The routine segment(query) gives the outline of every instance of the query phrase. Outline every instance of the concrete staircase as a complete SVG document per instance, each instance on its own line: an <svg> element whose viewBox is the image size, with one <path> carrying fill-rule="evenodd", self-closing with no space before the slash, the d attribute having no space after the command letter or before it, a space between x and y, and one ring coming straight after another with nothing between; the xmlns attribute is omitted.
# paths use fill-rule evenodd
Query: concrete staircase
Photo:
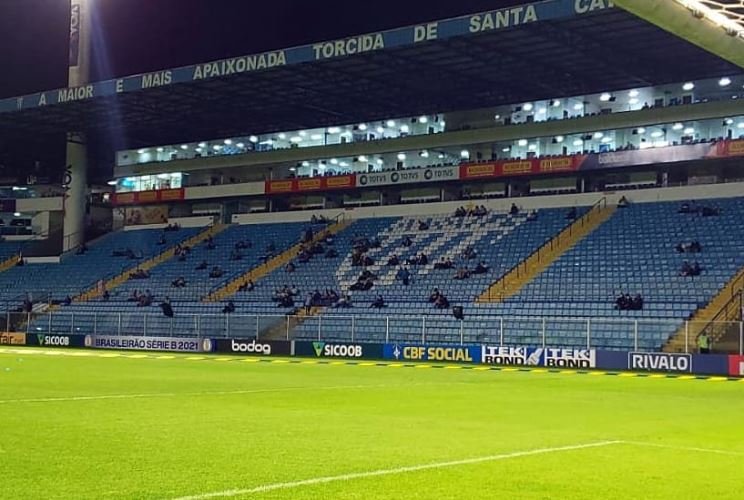
<svg viewBox="0 0 744 500"><path fill-rule="evenodd" d="M664 352L694 352L697 348L697 337L704 329L712 340L714 348L726 337L733 336L738 351L739 324L725 322L739 322L742 318L742 292L744 288L744 267L737 272L737 273L710 302L695 312L689 321L682 325L669 340L663 348Z"/></svg>
<svg viewBox="0 0 744 500"><path fill-rule="evenodd" d="M113 278L104 281L96 285L88 290L73 298L73 302L85 302L103 295L104 290L111 290L119 286L128 281L130 273L136 269L149 270L162 263L174 257L175 253L175 246L167 249L161 253L149 259L132 266ZM205 241L209 236L213 237L226 229L229 226L221 224L216 224L206 228L199 233L186 240L181 242L181 246L188 246L193 247Z"/></svg>
<svg viewBox="0 0 744 500"><path fill-rule="evenodd" d="M20 255L15 255L0 263L0 272L3 272L15 266L21 259Z"/></svg>
<svg viewBox="0 0 744 500"><path fill-rule="evenodd" d="M237 277L220 288L209 294L204 300L204 302L220 302L236 294L240 286L248 280L257 281L274 271L284 266L296 257L302 244L300 242L264 263L256 267ZM351 224L351 221L346 220L342 220L328 226L323 230L314 235L313 242L320 241L330 234L335 234L343 230Z"/></svg>
<svg viewBox="0 0 744 500"><path fill-rule="evenodd" d="M577 219L560 233L513 268L500 279L491 285L476 301L482 303L502 302L515 295L526 285L546 269L561 256L582 240L612 216L617 207L607 205L603 198L581 217Z"/></svg>
<svg viewBox="0 0 744 500"><path fill-rule="evenodd" d="M288 315L284 321L275 324L259 332L259 335L262 340L290 340L294 337L293 330L311 317L316 317L322 313L324 309L323 307L312 307L309 313L306 312L304 307L299 307L292 315Z"/></svg>

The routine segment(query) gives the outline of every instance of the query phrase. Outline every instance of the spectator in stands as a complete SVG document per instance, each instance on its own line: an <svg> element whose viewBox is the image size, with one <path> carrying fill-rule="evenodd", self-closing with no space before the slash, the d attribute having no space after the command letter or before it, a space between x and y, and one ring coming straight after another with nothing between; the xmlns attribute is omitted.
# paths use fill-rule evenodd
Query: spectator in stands
<svg viewBox="0 0 744 500"><path fill-rule="evenodd" d="M288 294L285 294L279 298L277 305L277 307L294 307L294 300L292 296Z"/></svg>
<svg viewBox="0 0 744 500"><path fill-rule="evenodd" d="M134 289L127 301L130 302L138 302L139 300L139 294L138 290Z"/></svg>
<svg viewBox="0 0 744 500"><path fill-rule="evenodd" d="M488 265L486 265L484 261L480 261L473 271L472 275L473 274L486 274L489 270L490 269Z"/></svg>
<svg viewBox="0 0 744 500"><path fill-rule="evenodd" d="M287 290L289 294L293 296L294 297L299 296L300 292L300 289L295 285L294 285L290 288L288 288L285 284L285 290Z"/></svg>
<svg viewBox="0 0 744 500"><path fill-rule="evenodd" d="M351 284L350 290L357 291L363 291L370 290L374 285L374 280L370 278L365 279L361 279L352 285Z"/></svg>
<svg viewBox="0 0 744 500"><path fill-rule="evenodd" d="M325 252L325 248L323 246L320 242L316 242L310 246L309 253L312 255L320 255L324 253Z"/></svg>
<svg viewBox="0 0 744 500"><path fill-rule="evenodd" d="M452 313L454 318L458 320L464 320L464 314L463 307L461 306L453 306L452 309ZM478 339L483 343L484 339Z"/></svg>
<svg viewBox="0 0 744 500"><path fill-rule="evenodd" d="M304 232L302 240L303 243L308 243L312 242L314 233L312 228L307 228Z"/></svg>
<svg viewBox="0 0 744 500"><path fill-rule="evenodd" d="M455 211L455 217L465 217L467 214L467 212L465 208L461 206Z"/></svg>
<svg viewBox="0 0 744 500"><path fill-rule="evenodd" d="M182 276L181 276L177 278L172 282L172 287L177 288L185 288L187 284L186 279Z"/></svg>
<svg viewBox="0 0 744 500"><path fill-rule="evenodd" d="M325 298L325 303L330 306L332 306L340 300L340 298L338 294L335 290L332 289L327 291Z"/></svg>
<svg viewBox="0 0 744 500"><path fill-rule="evenodd" d="M434 268L435 269L439 270L446 269L452 269L454 266L453 262L448 258L442 257L439 262L435 263Z"/></svg>
<svg viewBox="0 0 744 500"><path fill-rule="evenodd" d="M410 236L406 235L403 239L402 243L404 247L409 247L413 245L413 242Z"/></svg>
<svg viewBox="0 0 744 500"><path fill-rule="evenodd" d="M625 196L622 196L618 202L618 208L625 208L629 206L629 202Z"/></svg>
<svg viewBox="0 0 744 500"><path fill-rule="evenodd" d="M129 274L129 279L148 279L150 278L150 274L148 270L138 269Z"/></svg>
<svg viewBox="0 0 744 500"><path fill-rule="evenodd" d="M386 305L384 299L382 295L377 295L377 296L374 301L370 304L370 308L376 308L378 309L386 307Z"/></svg>
<svg viewBox="0 0 744 500"><path fill-rule="evenodd" d="M531 222L532 222L537 220L537 211L530 211L527 216L526 221Z"/></svg>
<svg viewBox="0 0 744 500"><path fill-rule="evenodd" d="M83 243L77 248L76 253L76 255L84 255L88 250L87 244Z"/></svg>
<svg viewBox="0 0 744 500"><path fill-rule="evenodd" d="M705 217L716 216L720 215L721 211L720 208L717 207L703 206L701 212L702 216Z"/></svg>
<svg viewBox="0 0 744 500"><path fill-rule="evenodd" d="M375 261L370 256L366 255L363 256L362 262L364 266L370 266L374 265Z"/></svg>
<svg viewBox="0 0 744 500"><path fill-rule="evenodd" d="M222 312L224 314L230 314L234 312L236 308L235 305L232 300L229 300L225 306L223 307Z"/></svg>
<svg viewBox="0 0 744 500"><path fill-rule="evenodd" d="M632 300L631 305L632 310L642 310L643 308L643 299L641 295L640 294L636 294Z"/></svg>
<svg viewBox="0 0 744 500"><path fill-rule="evenodd" d="M290 273L291 273L295 272L296 268L296 267L293 262L289 262L285 267L285 272Z"/></svg>
<svg viewBox="0 0 744 500"><path fill-rule="evenodd" d="M68 306L71 305L72 301L72 298L68 295L63 299L62 303L64 306Z"/></svg>
<svg viewBox="0 0 744 500"><path fill-rule="evenodd" d="M161 246L167 244L167 242L164 234L161 234L158 239L157 244Z"/></svg>
<svg viewBox="0 0 744 500"><path fill-rule="evenodd" d="M682 265L680 270L679 275L685 277L698 276L701 272L701 268L698 262L691 264L686 260Z"/></svg>
<svg viewBox="0 0 744 500"><path fill-rule="evenodd" d="M347 308L352 307L352 300L350 295L348 294L347 294L343 296L332 306L335 308Z"/></svg>
<svg viewBox="0 0 744 500"><path fill-rule="evenodd" d="M362 266L363 264L363 254L361 250L356 248L352 251L351 260L351 265L355 267Z"/></svg>
<svg viewBox="0 0 744 500"><path fill-rule="evenodd" d="M195 268L195 270L204 270L208 269L208 264L206 260L202 260Z"/></svg>
<svg viewBox="0 0 744 500"><path fill-rule="evenodd" d="M213 239L211 235L207 238L206 243L206 248L209 250L213 250L217 247L216 246Z"/></svg>
<svg viewBox="0 0 744 500"><path fill-rule="evenodd" d="M166 296L166 300L161 303L160 307L165 317L170 317L170 318L174 317L174 311L172 307L168 298Z"/></svg>
<svg viewBox="0 0 744 500"><path fill-rule="evenodd" d="M463 267L459 269L453 278L453 279L460 280L468 279L469 278L471 274L468 268L467 267Z"/></svg>
<svg viewBox="0 0 744 500"><path fill-rule="evenodd" d="M310 315L311 309L313 306L313 295L312 293L308 293L305 299L304 303L304 307L305 315Z"/></svg>
<svg viewBox="0 0 744 500"><path fill-rule="evenodd" d="M511 214L509 215L516 215L519 213L519 209L516 205L515 203L512 203L509 213Z"/></svg>
<svg viewBox="0 0 744 500"><path fill-rule="evenodd" d="M183 248L179 242L178 244L176 244L174 251L174 255L179 256L183 253Z"/></svg>
<svg viewBox="0 0 744 500"><path fill-rule="evenodd" d="M33 310L33 302L28 298L30 297L25 297L22 304L22 311L28 313L32 312Z"/></svg>
<svg viewBox="0 0 744 500"><path fill-rule="evenodd" d="M400 262L398 257L397 254L394 254L388 259L387 264L389 266L395 266L399 265Z"/></svg>
<svg viewBox="0 0 744 500"><path fill-rule="evenodd" d="M381 247L381 243L380 239L376 236L374 236L369 242L369 248L379 248Z"/></svg>
<svg viewBox="0 0 744 500"><path fill-rule="evenodd" d="M110 299L110 294L108 290L104 290L102 297L102 298L104 302L108 302Z"/></svg>
<svg viewBox="0 0 744 500"><path fill-rule="evenodd" d="M333 235L333 234L328 233L323 240L323 242L327 245L332 245L335 243L335 239Z"/></svg>
<svg viewBox="0 0 744 500"><path fill-rule="evenodd" d="M223 276L224 275L224 271L222 270L220 266L213 266L211 270L210 271L209 277L212 278L219 278Z"/></svg>
<svg viewBox="0 0 744 500"><path fill-rule="evenodd" d="M698 253L702 252L702 247L700 243L696 240L692 241L687 249L687 252L692 253Z"/></svg>
<svg viewBox="0 0 744 500"><path fill-rule="evenodd" d="M21 267L25 265L25 259L24 259L21 257L16 264L17 267Z"/></svg>
<svg viewBox="0 0 744 500"><path fill-rule="evenodd" d="M427 222L420 220L417 221L418 225L418 230L420 231L424 231L428 230L430 226L429 225Z"/></svg>
<svg viewBox="0 0 744 500"><path fill-rule="evenodd" d="M435 303L438 298L439 298L440 294L440 293L439 289L435 287L427 300L431 303Z"/></svg>
<svg viewBox="0 0 744 500"><path fill-rule="evenodd" d="M473 215L477 217L482 217L487 215L488 211L484 205L480 205L482 206L477 206L475 207Z"/></svg>
<svg viewBox="0 0 744 500"><path fill-rule="evenodd" d="M330 248L326 251L325 256L325 258L335 258L339 255L335 248Z"/></svg>
<svg viewBox="0 0 744 500"><path fill-rule="evenodd" d="M571 220L575 220L577 216L577 209L574 207L572 207L566 215L566 219Z"/></svg>
<svg viewBox="0 0 744 500"><path fill-rule="evenodd" d="M303 264L308 262L310 261L312 257L311 253L304 249L304 248L299 251L298 256L298 262Z"/></svg>
<svg viewBox="0 0 744 500"><path fill-rule="evenodd" d="M241 292L249 291L253 291L255 287L255 285L251 279L247 279L249 280L245 281L239 286L238 291Z"/></svg>
<svg viewBox="0 0 744 500"><path fill-rule="evenodd" d="M462 254L462 258L464 259L471 260L476 258L478 254L476 250L471 246L467 246L463 251Z"/></svg>
<svg viewBox="0 0 744 500"><path fill-rule="evenodd" d="M434 306L439 309L447 309L451 306L447 298L444 294L440 294L434 302Z"/></svg>
<svg viewBox="0 0 744 500"><path fill-rule="evenodd" d="M396 274L396 280L400 281L402 282L404 286L408 286L410 282L410 273L407 268L403 267L400 267Z"/></svg>

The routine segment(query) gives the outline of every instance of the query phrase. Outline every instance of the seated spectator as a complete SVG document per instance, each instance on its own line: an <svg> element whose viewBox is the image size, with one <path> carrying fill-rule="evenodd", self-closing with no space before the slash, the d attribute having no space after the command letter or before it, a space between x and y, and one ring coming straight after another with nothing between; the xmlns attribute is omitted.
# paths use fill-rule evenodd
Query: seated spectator
<svg viewBox="0 0 744 500"><path fill-rule="evenodd" d="M28 313L32 312L33 310L33 302L27 297L23 299L22 307L22 311Z"/></svg>
<svg viewBox="0 0 744 500"><path fill-rule="evenodd" d="M249 280L245 281L239 286L238 291L240 292L253 291L255 287L254 283L251 279L247 279Z"/></svg>
<svg viewBox="0 0 744 500"><path fill-rule="evenodd" d="M292 296L288 294L284 294L286 295L281 296L277 302L277 307L283 307L287 308L290 307L294 307L294 300Z"/></svg>
<svg viewBox="0 0 744 500"><path fill-rule="evenodd" d="M687 249L687 252L692 253L698 253L702 252L702 247L700 243L696 240L690 243Z"/></svg>
<svg viewBox="0 0 744 500"><path fill-rule="evenodd" d="M326 235L323 241L326 245L332 245L335 243L335 239L333 235L334 234L328 234Z"/></svg>
<svg viewBox="0 0 744 500"><path fill-rule="evenodd" d="M159 304L164 316L172 318L173 316L174 318L174 311L169 301L166 299L167 300Z"/></svg>
<svg viewBox="0 0 744 500"><path fill-rule="evenodd" d="M181 276L176 279L172 282L172 287L178 288L182 288L186 287L187 283L184 277Z"/></svg>
<svg viewBox="0 0 744 500"><path fill-rule="evenodd" d="M684 253L686 250L686 244L682 243L678 243L675 247L676 252L679 253Z"/></svg>
<svg viewBox="0 0 744 500"><path fill-rule="evenodd" d="M404 286L408 286L410 282L410 273L407 268L403 267L401 267L397 272L395 278L403 283Z"/></svg>
<svg viewBox="0 0 744 500"><path fill-rule="evenodd" d="M400 262L398 257L397 254L394 254L388 259L387 264L389 266L395 266L399 265Z"/></svg>
<svg viewBox="0 0 744 500"><path fill-rule="evenodd" d="M167 242L164 234L161 234L157 242L158 245L162 246L167 244Z"/></svg>
<svg viewBox="0 0 744 500"><path fill-rule="evenodd" d="M179 242L175 247L174 251L174 255L179 256L183 253L183 248Z"/></svg>
<svg viewBox="0 0 744 500"><path fill-rule="evenodd" d="M439 270L446 269L452 269L454 266L453 262L448 258L442 257L439 262L435 263L434 268Z"/></svg>
<svg viewBox="0 0 744 500"><path fill-rule="evenodd" d="M291 273L295 272L296 268L296 267L293 262L289 262L285 267L285 272L290 273Z"/></svg>
<svg viewBox="0 0 744 500"><path fill-rule="evenodd" d="M475 210L474 211L474 215L477 217L482 217L487 215L488 211L484 205L480 205L482 206L476 206Z"/></svg>
<svg viewBox="0 0 744 500"><path fill-rule="evenodd" d="M358 267L363 265L364 256L361 250L359 249L355 249L352 251L351 260L351 265L354 267Z"/></svg>
<svg viewBox="0 0 744 500"><path fill-rule="evenodd" d="M643 299L640 294L636 294L632 300L631 305L632 310L642 310L643 308Z"/></svg>
<svg viewBox="0 0 744 500"><path fill-rule="evenodd" d="M230 256L230 261L238 261L242 260L243 256L242 255L239 251L235 250L232 250Z"/></svg>
<svg viewBox="0 0 744 500"><path fill-rule="evenodd" d="M411 238L407 235L403 238L402 244L404 245L402 246L408 247L412 246L413 242Z"/></svg>
<svg viewBox="0 0 744 500"><path fill-rule="evenodd" d="M64 306L68 306L71 305L72 301L72 298L68 295L63 299L62 303Z"/></svg>
<svg viewBox="0 0 744 500"><path fill-rule="evenodd" d="M622 196L618 202L618 208L625 208L629 206L629 202L625 196Z"/></svg>
<svg viewBox="0 0 744 500"><path fill-rule="evenodd" d="M208 269L208 264L206 260L202 260L200 264L198 264L195 268L195 270L204 270Z"/></svg>
<svg viewBox="0 0 744 500"><path fill-rule="evenodd" d="M208 249L214 249L214 241L212 236L211 235L206 238L205 243Z"/></svg>
<svg viewBox="0 0 744 500"><path fill-rule="evenodd" d="M232 302L234 301L229 300L225 306L223 307L222 312L224 314L230 314L234 312L236 308L234 303Z"/></svg>
<svg viewBox="0 0 744 500"><path fill-rule="evenodd" d="M326 305L332 306L337 302L341 299L340 298L338 294L335 290L331 289L331 290L327 291L325 298L324 297Z"/></svg>
<svg viewBox="0 0 744 500"><path fill-rule="evenodd" d="M104 290L102 297L102 298L104 302L108 302L110 299L110 294L108 290Z"/></svg>
<svg viewBox="0 0 744 500"><path fill-rule="evenodd" d="M219 266L215 266L210 270L209 277L212 278L219 278L223 276L224 275L224 271Z"/></svg>
<svg viewBox="0 0 744 500"><path fill-rule="evenodd" d="M150 275L149 271L141 269L137 269L129 275L129 279L149 279Z"/></svg>
<svg viewBox="0 0 744 500"><path fill-rule="evenodd" d="M302 240L303 243L308 243L312 242L314 234L312 228L307 228L304 232Z"/></svg>
<svg viewBox="0 0 744 500"><path fill-rule="evenodd" d="M84 255L88 250L87 244L83 243L77 248L76 252L76 255Z"/></svg>
<svg viewBox="0 0 744 500"><path fill-rule="evenodd" d="M294 285L290 288L288 288L285 284L285 290L287 290L287 294L288 293L294 297L298 296L300 293L300 289L295 285Z"/></svg>
<svg viewBox="0 0 744 500"><path fill-rule="evenodd" d="M457 208L454 214L456 218L457 217L464 217L468 214L467 213L464 207L460 206L462 207Z"/></svg>
<svg viewBox="0 0 744 500"><path fill-rule="evenodd" d="M577 209L574 207L572 207L566 215L566 219L571 220L575 220L577 216Z"/></svg>
<svg viewBox="0 0 744 500"><path fill-rule="evenodd" d="M311 253L303 249L298 255L298 262L303 264L308 262L310 261L312 257Z"/></svg>
<svg viewBox="0 0 744 500"><path fill-rule="evenodd" d="M428 299L429 302L432 303L436 302L436 301L439 297L441 295L439 290L438 288L434 288Z"/></svg>
<svg viewBox="0 0 744 500"><path fill-rule="evenodd" d="M334 248L330 248L326 251L325 256L325 258L334 258L338 257L339 254L338 253Z"/></svg>
<svg viewBox="0 0 744 500"><path fill-rule="evenodd" d="M467 267L459 268L453 279L460 280L468 279L469 278L471 273L470 272Z"/></svg>
<svg viewBox="0 0 744 500"><path fill-rule="evenodd" d="M480 261L473 271L473 274L485 274L489 271L490 267L486 265L484 261Z"/></svg>
<svg viewBox="0 0 744 500"><path fill-rule="evenodd" d="M527 216L526 221L531 222L532 222L537 220L537 211L530 211Z"/></svg>
<svg viewBox="0 0 744 500"><path fill-rule="evenodd" d="M428 230L430 226L429 225L428 223L424 221L418 220L418 230L420 231L424 231Z"/></svg>
<svg viewBox="0 0 744 500"><path fill-rule="evenodd" d="M134 289L127 301L128 302L138 302L139 300L139 294L138 290Z"/></svg>
<svg viewBox="0 0 744 500"><path fill-rule="evenodd" d="M509 215L516 215L519 213L519 209L516 205L515 203L512 203L509 213L511 214Z"/></svg>
<svg viewBox="0 0 744 500"><path fill-rule="evenodd" d="M375 261L370 256L366 255L363 258L362 262L364 266L370 266L374 265Z"/></svg>
<svg viewBox="0 0 744 500"><path fill-rule="evenodd" d="M477 252L472 246L468 246L463 250L462 254L462 258L464 259L471 260L477 257Z"/></svg>
<svg viewBox="0 0 744 500"><path fill-rule="evenodd" d="M383 295L378 295L376 298L370 305L371 308L376 308L378 309L386 307L386 305L382 296Z"/></svg>
<svg viewBox="0 0 744 500"><path fill-rule="evenodd" d="M350 290L357 291L366 291L371 289L374 285L374 280L369 278L358 281L352 285L351 284Z"/></svg>
<svg viewBox="0 0 744 500"><path fill-rule="evenodd" d="M338 300L332 307L337 308L347 308L352 307L352 303L351 296L347 294L338 299L340 300Z"/></svg>
<svg viewBox="0 0 744 500"><path fill-rule="evenodd" d="M461 306L455 306L453 307L452 308L452 313L454 318L458 320L464 320L464 314L463 307Z"/></svg>
<svg viewBox="0 0 744 500"><path fill-rule="evenodd" d="M444 294L439 294L435 301L434 302L434 306L439 309L447 309L451 306L447 298Z"/></svg>
<svg viewBox="0 0 744 500"><path fill-rule="evenodd" d="M376 236L371 240L369 242L369 248L380 248L381 246L381 242L377 236Z"/></svg>
<svg viewBox="0 0 744 500"><path fill-rule="evenodd" d="M701 212L702 216L705 217L716 216L720 215L721 211L720 208L717 207L703 206Z"/></svg>
<svg viewBox="0 0 744 500"><path fill-rule="evenodd" d="M310 248L309 253L313 255L319 255L324 254L325 250L325 249L321 243L317 242L310 246Z"/></svg>

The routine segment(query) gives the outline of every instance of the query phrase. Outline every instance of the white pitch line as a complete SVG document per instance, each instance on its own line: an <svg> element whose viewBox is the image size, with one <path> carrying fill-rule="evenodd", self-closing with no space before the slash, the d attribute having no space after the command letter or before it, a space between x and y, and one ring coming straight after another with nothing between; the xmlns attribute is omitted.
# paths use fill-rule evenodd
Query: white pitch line
<svg viewBox="0 0 744 500"><path fill-rule="evenodd" d="M236 489L179 497L174 500L204 500L212 498L229 497L261 493L277 490L294 488L334 482L347 481L372 477L401 474L420 471L446 468L483 463L537 455L609 446L622 443L619 441L601 441L592 443L537 449L458 460L415 465L396 468L321 477L302 480L270 484L242 489Z"/></svg>
<svg viewBox="0 0 744 500"><path fill-rule="evenodd" d="M637 446L658 448L682 451L687 451L696 452L717 454L733 456L744 456L744 452L740 452L727 450L706 448L681 446L637 441L628 441L624 440L619 443Z"/></svg>
<svg viewBox="0 0 744 500"><path fill-rule="evenodd" d="M88 401L104 400L135 399L184 396L189 397L200 396L240 395L305 391L359 389L393 388L397 387L406 388L412 385L421 386L446 385L453 385L457 382L444 382L440 383L426 383L399 385L393 384L342 385L336 386L313 386L264 389L237 390L225 391L211 391L176 393L168 392L160 393L122 394L79 396L17 399L0 400L0 405L22 403L42 403Z"/></svg>

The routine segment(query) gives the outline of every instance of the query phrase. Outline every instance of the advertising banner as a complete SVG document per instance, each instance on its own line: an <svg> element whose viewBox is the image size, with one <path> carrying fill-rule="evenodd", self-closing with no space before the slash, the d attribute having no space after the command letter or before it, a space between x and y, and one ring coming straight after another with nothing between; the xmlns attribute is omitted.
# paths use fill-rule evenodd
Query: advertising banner
<svg viewBox="0 0 744 500"><path fill-rule="evenodd" d="M308 356L320 358L372 359L382 359L383 351L382 344L336 343L319 341L315 342L301 342L297 341L295 344L295 355L300 356Z"/></svg>
<svg viewBox="0 0 744 500"><path fill-rule="evenodd" d="M383 355L384 359L393 359L401 361L417 361L448 362L479 363L481 359L481 346L450 346L394 344L385 344L383 347Z"/></svg>
<svg viewBox="0 0 744 500"><path fill-rule="evenodd" d="M317 177L297 179L277 180L266 181L265 186L265 194L296 193L342 189L351 189L356 187L356 174L327 177Z"/></svg>
<svg viewBox="0 0 744 500"><path fill-rule="evenodd" d="M588 157L584 155L567 156L540 158L532 158L513 160L503 160L485 163L460 165L460 179L476 179L541 174L549 174L565 172L573 172L579 169Z"/></svg>
<svg viewBox="0 0 744 500"><path fill-rule="evenodd" d="M634 371L646 371L669 372L692 373L693 369L692 359L692 355L688 354L664 353L655 353L629 352L627 355L628 358L627 369Z"/></svg>
<svg viewBox="0 0 744 500"><path fill-rule="evenodd" d="M101 349L136 350L159 351L190 352L208 352L212 351L212 341L209 339L166 337L110 336L88 335L84 341L85 347Z"/></svg>
<svg viewBox="0 0 744 500"><path fill-rule="evenodd" d="M482 351L481 362L485 364L499 365L530 366L537 366L557 368L574 368L585 369L597 367L597 352L592 349L535 348L527 347L509 347L483 346Z"/></svg>
<svg viewBox="0 0 744 500"><path fill-rule="evenodd" d="M185 188L178 188L176 189L171 189L155 190L135 192L116 193L112 195L112 204L117 206L126 205L135 205L156 203L161 202L180 201L185 199Z"/></svg>
<svg viewBox="0 0 744 500"><path fill-rule="evenodd" d="M26 345L26 334L24 333L0 332L0 345Z"/></svg>
<svg viewBox="0 0 744 500"><path fill-rule="evenodd" d="M460 175L460 168L457 166L449 166L447 167L440 167L420 169L412 169L396 171L361 174L357 175L357 183L358 187L367 187L389 185L420 183L440 182L459 179Z"/></svg>
<svg viewBox="0 0 744 500"><path fill-rule="evenodd" d="M284 341L264 341L253 339L213 339L212 342L215 352L222 353L257 356L288 356L292 355L292 342Z"/></svg>
<svg viewBox="0 0 744 500"><path fill-rule="evenodd" d="M26 337L26 345L30 346L49 347L85 347L85 336L81 335L29 334Z"/></svg>
<svg viewBox="0 0 744 500"><path fill-rule="evenodd" d="M126 225L140 225L159 224L167 222L169 213L168 207L165 205L157 205L148 207L126 208L125 211L125 221Z"/></svg>
<svg viewBox="0 0 744 500"><path fill-rule="evenodd" d="M734 376L744 376L744 356L728 356L729 365L728 374Z"/></svg>

